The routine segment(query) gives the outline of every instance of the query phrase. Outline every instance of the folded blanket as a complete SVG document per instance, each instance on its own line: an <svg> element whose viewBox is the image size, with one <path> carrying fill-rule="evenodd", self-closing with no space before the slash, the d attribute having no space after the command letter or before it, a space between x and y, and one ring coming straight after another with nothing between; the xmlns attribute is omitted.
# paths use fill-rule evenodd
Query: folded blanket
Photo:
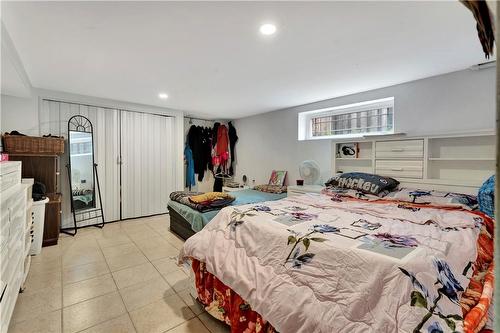
<svg viewBox="0 0 500 333"><path fill-rule="evenodd" d="M195 210L202 212L206 212L220 209L228 205L233 202L235 198L228 195L228 197L199 203L193 202L191 200L192 197L203 195L202 191L200 192L175 191L170 194L170 198L171 200L185 205Z"/></svg>
<svg viewBox="0 0 500 333"><path fill-rule="evenodd" d="M191 202L199 204L206 203L208 203L216 200L233 198L234 201L234 198L227 193L221 192L208 192L202 194L194 195L189 198Z"/></svg>
<svg viewBox="0 0 500 333"><path fill-rule="evenodd" d="M261 191L259 192L274 193L278 194L282 193L286 193L287 191L287 186L273 185L263 184L265 185L258 185L254 186L254 190Z"/></svg>

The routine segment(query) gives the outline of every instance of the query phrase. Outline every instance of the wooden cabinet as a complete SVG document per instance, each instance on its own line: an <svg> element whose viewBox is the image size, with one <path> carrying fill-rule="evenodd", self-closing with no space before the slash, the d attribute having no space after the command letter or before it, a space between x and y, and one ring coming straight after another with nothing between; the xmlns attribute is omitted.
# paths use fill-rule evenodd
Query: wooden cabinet
<svg viewBox="0 0 500 333"><path fill-rule="evenodd" d="M50 201L46 204L45 213L44 229L43 242L43 246L57 245L60 230L61 220L61 203L62 197L58 190L58 173L59 157L56 155L19 155L15 154L9 156L10 160L22 161L22 178L34 178L35 180L44 184L46 188L46 194Z"/></svg>
<svg viewBox="0 0 500 333"><path fill-rule="evenodd" d="M49 246L57 244L60 230L62 209L61 208L61 194L55 193L50 193L46 195L49 199L49 201L45 207L45 216L44 227L43 242L42 246Z"/></svg>

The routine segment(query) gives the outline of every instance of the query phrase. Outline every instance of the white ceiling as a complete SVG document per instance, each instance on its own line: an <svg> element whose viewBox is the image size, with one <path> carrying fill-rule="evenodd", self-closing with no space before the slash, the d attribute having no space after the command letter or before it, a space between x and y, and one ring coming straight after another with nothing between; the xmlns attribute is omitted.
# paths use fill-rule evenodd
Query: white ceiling
<svg viewBox="0 0 500 333"><path fill-rule="evenodd" d="M471 13L457 1L445 2L66 2L8 2L2 1L2 19L15 45L33 86L43 88L184 110L193 115L217 118L236 118L386 86L462 69L484 60ZM274 22L279 30L272 37L259 35L258 28L263 22ZM158 92L168 92L169 100L159 100Z"/></svg>

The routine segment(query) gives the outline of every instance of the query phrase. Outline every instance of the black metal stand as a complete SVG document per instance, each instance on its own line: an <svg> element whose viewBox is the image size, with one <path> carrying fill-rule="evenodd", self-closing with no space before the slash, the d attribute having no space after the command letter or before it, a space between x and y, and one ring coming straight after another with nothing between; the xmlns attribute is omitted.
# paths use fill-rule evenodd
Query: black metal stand
<svg viewBox="0 0 500 333"><path fill-rule="evenodd" d="M78 227L77 223L80 222L101 218L102 219L102 223L95 224L83 226L85 227L94 226L94 227L103 228L105 223L103 209L102 200L97 169L97 165L95 162L93 165L94 169L95 181L96 181L99 199L99 208L92 209L81 211L75 211L73 201L73 193L71 179L71 170L69 164L66 165L68 171L68 175L70 190L70 198L72 215L73 215L74 224L73 233L67 229L62 229L61 232L72 236L76 235L78 229L83 227Z"/></svg>

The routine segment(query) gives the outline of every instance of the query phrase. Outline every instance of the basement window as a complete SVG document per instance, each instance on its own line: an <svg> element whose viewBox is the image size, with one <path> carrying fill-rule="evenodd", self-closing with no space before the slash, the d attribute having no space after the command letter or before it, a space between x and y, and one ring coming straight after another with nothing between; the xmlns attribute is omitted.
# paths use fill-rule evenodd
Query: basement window
<svg viewBox="0 0 500 333"><path fill-rule="evenodd" d="M329 139L342 138L349 138L376 135L385 135L394 133L394 97L381 99L323 109L310 111L299 113L299 140Z"/></svg>

